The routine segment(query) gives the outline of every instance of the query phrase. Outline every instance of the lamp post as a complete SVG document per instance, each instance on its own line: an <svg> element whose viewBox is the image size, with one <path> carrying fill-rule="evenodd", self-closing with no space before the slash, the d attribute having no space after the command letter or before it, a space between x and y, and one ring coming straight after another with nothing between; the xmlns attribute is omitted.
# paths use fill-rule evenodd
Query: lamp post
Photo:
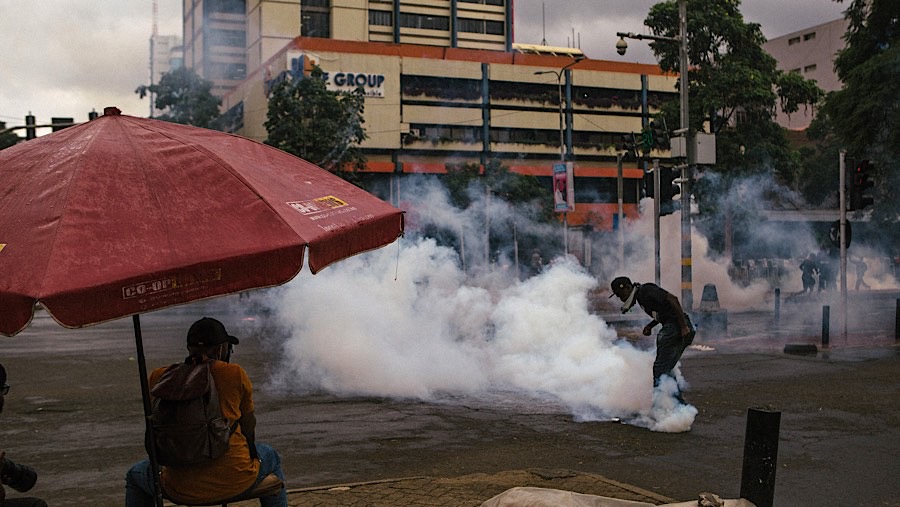
<svg viewBox="0 0 900 507"><path fill-rule="evenodd" d="M674 42L679 44L679 60L680 114L681 126L680 131L684 134L686 162L681 166L681 199L681 296L682 307L687 311L691 311L693 306L692 279L691 223L690 208L690 166L695 160L694 136L689 124L689 109L688 94L689 90L688 69L689 65L687 31L686 0L678 0L679 22L679 35L675 37L658 36L620 32L616 33L620 38L616 45L617 52L623 56L627 49L626 37L639 40L647 39L653 41Z"/></svg>
<svg viewBox="0 0 900 507"><path fill-rule="evenodd" d="M534 72L535 75L551 74L556 75L558 86L559 122L559 133L560 161L565 163L567 158L566 145L564 135L565 128L564 115L564 105L562 86L562 78L566 70L581 61L583 57L578 57L557 71L556 70L538 71ZM564 238L565 253L568 254L568 233L567 212L563 212L564 224Z"/></svg>
<svg viewBox="0 0 900 507"><path fill-rule="evenodd" d="M564 132L565 128L564 121L564 104L562 86L562 78L566 70L584 59L579 57L563 67L559 71L551 70L534 72L535 75L552 74L556 76L558 85L559 122L560 146L560 160L565 162L566 156L566 145L564 139Z"/></svg>

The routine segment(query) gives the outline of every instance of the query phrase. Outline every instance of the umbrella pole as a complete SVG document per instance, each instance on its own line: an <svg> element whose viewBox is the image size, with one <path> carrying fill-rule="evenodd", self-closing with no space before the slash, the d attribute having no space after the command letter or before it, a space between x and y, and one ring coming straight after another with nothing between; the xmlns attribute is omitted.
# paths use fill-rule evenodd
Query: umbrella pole
<svg viewBox="0 0 900 507"><path fill-rule="evenodd" d="M148 376L143 346L140 321L140 316L136 313L133 317L133 323L137 353L138 362L145 419L146 435L146 441L152 444L146 446L148 451L151 470L154 481L155 500L157 507L163 507L163 497L160 483L159 468L155 452L155 446L152 445L153 439L153 434L152 425L150 420L151 412L151 406Z"/></svg>

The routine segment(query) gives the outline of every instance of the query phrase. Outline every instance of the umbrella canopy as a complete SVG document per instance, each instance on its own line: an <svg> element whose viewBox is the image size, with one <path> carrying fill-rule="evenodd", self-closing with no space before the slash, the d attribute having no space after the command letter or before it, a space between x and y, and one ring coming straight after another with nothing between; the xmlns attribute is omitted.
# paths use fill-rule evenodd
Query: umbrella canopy
<svg viewBox="0 0 900 507"><path fill-rule="evenodd" d="M394 242L403 232L402 211L315 165L264 144L226 133L120 114L117 108L107 108L100 118L0 151L0 332L11 337L29 324L37 301L65 327L79 327L201 299L284 283L299 273L308 247L308 266L313 273L338 260Z"/></svg>

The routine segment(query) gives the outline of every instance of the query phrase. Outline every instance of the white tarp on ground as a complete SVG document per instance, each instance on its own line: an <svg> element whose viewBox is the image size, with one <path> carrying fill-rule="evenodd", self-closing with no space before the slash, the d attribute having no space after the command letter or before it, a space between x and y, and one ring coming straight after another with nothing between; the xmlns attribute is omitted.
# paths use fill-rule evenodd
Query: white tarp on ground
<svg viewBox="0 0 900 507"><path fill-rule="evenodd" d="M697 500L685 502L665 504L661 506L649 503L624 500L584 494L561 490L531 487L514 487L482 503L481 507L695 507L699 505L707 505L714 506L718 503L701 504ZM744 499L732 500L722 500L720 507L755 507L753 503Z"/></svg>

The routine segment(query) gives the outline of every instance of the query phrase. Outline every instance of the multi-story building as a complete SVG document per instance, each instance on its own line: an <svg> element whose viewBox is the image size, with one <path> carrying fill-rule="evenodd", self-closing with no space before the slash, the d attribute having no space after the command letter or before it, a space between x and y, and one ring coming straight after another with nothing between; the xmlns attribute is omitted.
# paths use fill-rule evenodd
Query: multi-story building
<svg viewBox="0 0 900 507"><path fill-rule="evenodd" d="M815 80L820 88L827 92L838 90L843 86L834 69L834 60L837 52L844 48L845 44L843 37L848 27L848 21L842 18L830 22L818 25L771 39L764 44L763 48L778 61L777 66L781 71L801 73L805 78ZM802 130L807 128L815 115L813 108L801 110L789 115L783 112L779 106L777 112L776 121L785 128L792 130Z"/></svg>
<svg viewBox="0 0 900 507"><path fill-rule="evenodd" d="M396 202L402 198L400 181L413 174L445 173L447 164L501 162L515 172L546 180L549 195L554 164L564 160L574 162L575 208L565 215L573 230L611 230L617 222L620 147L625 136L638 135L663 101L677 99L677 76L664 74L657 66L585 59L579 50L513 44L511 0L185 0L185 62L216 83L223 100L223 116L236 134L264 141L269 89L280 79L302 79L314 63L325 71L330 89L362 86L365 91L365 125L368 138L362 145L368 159L366 171L379 176L382 196ZM625 217L636 217L644 170L640 161L628 156L621 165ZM655 150L648 155L666 161L670 152Z"/></svg>

